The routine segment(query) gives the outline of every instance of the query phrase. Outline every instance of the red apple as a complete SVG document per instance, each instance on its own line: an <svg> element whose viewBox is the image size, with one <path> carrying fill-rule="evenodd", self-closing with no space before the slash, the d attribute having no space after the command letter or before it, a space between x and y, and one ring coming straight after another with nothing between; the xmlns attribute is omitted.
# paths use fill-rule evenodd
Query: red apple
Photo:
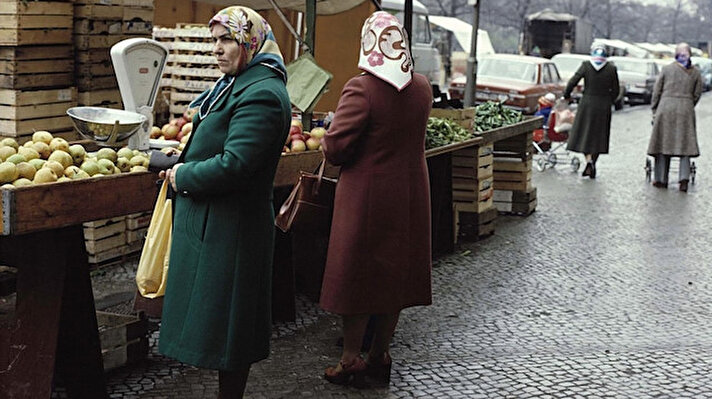
<svg viewBox="0 0 712 399"><path fill-rule="evenodd" d="M310 132L306 131L305 130L302 134L305 139L306 140L310 138L311 137Z"/></svg>
<svg viewBox="0 0 712 399"><path fill-rule="evenodd" d="M290 136L296 134L302 134L302 128L298 126L293 125L290 127L289 134Z"/></svg>
<svg viewBox="0 0 712 399"><path fill-rule="evenodd" d="M303 130L303 126L301 121L298 119L292 119L291 122L291 126L298 126L300 130Z"/></svg>
<svg viewBox="0 0 712 399"><path fill-rule="evenodd" d="M306 145L309 150L316 150L319 148L320 144L320 140L313 137L311 137L306 141Z"/></svg>
<svg viewBox="0 0 712 399"><path fill-rule="evenodd" d="M303 134L298 133L296 134L289 135L291 136L291 140L292 142L296 140L305 141L306 139Z"/></svg>
<svg viewBox="0 0 712 399"><path fill-rule="evenodd" d="M196 113L197 113L198 109L199 108L189 108L184 112L183 117L184 118L189 121L192 121L193 118Z"/></svg>
<svg viewBox="0 0 712 399"><path fill-rule="evenodd" d="M301 152L306 151L306 145L304 141L300 140L293 140L291 146L291 151L294 152Z"/></svg>
<svg viewBox="0 0 712 399"><path fill-rule="evenodd" d="M163 135L166 139L171 140L175 139L180 131L180 129L175 125L169 125L165 131L164 130Z"/></svg>

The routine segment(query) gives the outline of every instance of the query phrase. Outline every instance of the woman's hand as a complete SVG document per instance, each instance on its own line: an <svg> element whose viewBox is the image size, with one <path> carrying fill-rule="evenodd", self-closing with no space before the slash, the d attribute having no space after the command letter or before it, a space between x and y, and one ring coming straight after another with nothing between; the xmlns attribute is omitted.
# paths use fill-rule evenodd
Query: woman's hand
<svg viewBox="0 0 712 399"><path fill-rule="evenodd" d="M178 168L184 164L182 163L177 163L170 169L163 171L159 172L159 178L163 179L167 179L169 183L172 187L174 191L178 191L177 186L176 188L175 178Z"/></svg>

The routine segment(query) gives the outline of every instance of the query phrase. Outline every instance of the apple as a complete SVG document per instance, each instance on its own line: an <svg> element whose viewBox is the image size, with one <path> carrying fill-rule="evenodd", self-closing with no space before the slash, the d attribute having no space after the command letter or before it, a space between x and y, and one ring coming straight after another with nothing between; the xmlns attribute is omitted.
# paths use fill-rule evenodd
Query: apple
<svg viewBox="0 0 712 399"><path fill-rule="evenodd" d="M284 146L282 152L285 153L289 153L291 150L288 148L290 147Z"/></svg>
<svg viewBox="0 0 712 399"><path fill-rule="evenodd" d="M291 141L291 137L292 136L288 135L287 134L285 142L285 146L289 144Z"/></svg>
<svg viewBox="0 0 712 399"><path fill-rule="evenodd" d="M310 133L310 136L319 139L323 138L326 133L327 132L325 128L321 127L316 127L312 129Z"/></svg>
<svg viewBox="0 0 712 399"><path fill-rule="evenodd" d="M309 139L311 137L310 132L306 131L305 130L302 134L305 140Z"/></svg>
<svg viewBox="0 0 712 399"><path fill-rule="evenodd" d="M301 121L298 119L292 119L291 122L291 126L298 126L300 130L303 130L303 126Z"/></svg>
<svg viewBox="0 0 712 399"><path fill-rule="evenodd" d="M163 137L168 140L172 140L175 139L180 131L179 127L176 125L169 125L163 133Z"/></svg>
<svg viewBox="0 0 712 399"><path fill-rule="evenodd" d="M185 135L182 129L181 131L179 131L175 138L175 140L182 141L182 139Z"/></svg>
<svg viewBox="0 0 712 399"><path fill-rule="evenodd" d="M158 137L162 134L162 129L156 126L151 127L150 138L154 139Z"/></svg>
<svg viewBox="0 0 712 399"><path fill-rule="evenodd" d="M183 118L181 117L172 120L168 123L177 126L179 130L183 128L182 127L188 122Z"/></svg>
<svg viewBox="0 0 712 399"><path fill-rule="evenodd" d="M181 131L184 135L191 132L192 130L193 125L192 122L188 122L182 126Z"/></svg>
<svg viewBox="0 0 712 399"><path fill-rule="evenodd" d="M165 123L161 128L161 133L164 134L170 126L176 126L169 123Z"/></svg>
<svg viewBox="0 0 712 399"><path fill-rule="evenodd" d="M298 134L301 135L302 133L302 128L298 126L293 125L290 128L289 133L290 137L292 135Z"/></svg>
<svg viewBox="0 0 712 399"><path fill-rule="evenodd" d="M301 152L306 151L306 145L304 141L302 140L293 140L291 146L291 151L294 152Z"/></svg>
<svg viewBox="0 0 712 399"><path fill-rule="evenodd" d="M194 117L198 110L198 108L189 108L184 112L183 117L184 118L189 121L192 121L193 117Z"/></svg>
<svg viewBox="0 0 712 399"><path fill-rule="evenodd" d="M310 138L306 140L306 147L310 150L316 150L319 148L320 144L320 140L313 137L310 137Z"/></svg>

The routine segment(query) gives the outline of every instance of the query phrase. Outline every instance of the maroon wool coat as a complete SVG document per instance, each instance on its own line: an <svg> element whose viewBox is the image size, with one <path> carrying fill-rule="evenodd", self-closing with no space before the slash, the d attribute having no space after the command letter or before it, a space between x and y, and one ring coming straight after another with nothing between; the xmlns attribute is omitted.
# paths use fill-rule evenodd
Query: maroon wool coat
<svg viewBox="0 0 712 399"><path fill-rule="evenodd" d="M432 91L429 81L423 75L415 74L412 83L399 93L394 87L370 74L365 73L350 80L344 87L331 127L321 142L328 162L341 167L335 198L333 218L320 302L322 309L343 315L360 314L395 313L406 307L431 304L431 237L429 179L424 153L425 130L432 103Z"/></svg>

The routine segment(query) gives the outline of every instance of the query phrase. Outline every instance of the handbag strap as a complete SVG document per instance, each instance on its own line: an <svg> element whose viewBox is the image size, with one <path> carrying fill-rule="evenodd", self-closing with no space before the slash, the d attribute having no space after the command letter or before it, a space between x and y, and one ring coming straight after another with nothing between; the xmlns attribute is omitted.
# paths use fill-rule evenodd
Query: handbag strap
<svg viewBox="0 0 712 399"><path fill-rule="evenodd" d="M318 194L321 184L325 167L326 161L324 153L322 151L322 159L318 168L317 179L316 183L313 185L312 189L312 193L314 196L318 195Z"/></svg>

